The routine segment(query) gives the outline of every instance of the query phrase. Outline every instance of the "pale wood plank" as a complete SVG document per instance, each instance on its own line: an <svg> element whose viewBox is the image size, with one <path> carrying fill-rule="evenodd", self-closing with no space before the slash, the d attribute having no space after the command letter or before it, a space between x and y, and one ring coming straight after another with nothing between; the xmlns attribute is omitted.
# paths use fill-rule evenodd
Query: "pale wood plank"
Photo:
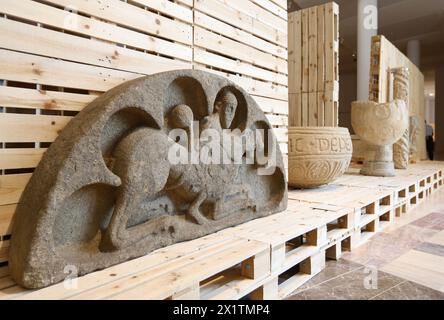
<svg viewBox="0 0 444 320"><path fill-rule="evenodd" d="M288 18L287 10L272 1L268 0L253 0L253 2L273 14L276 15L285 20L289 19Z"/></svg>
<svg viewBox="0 0 444 320"><path fill-rule="evenodd" d="M27 173L25 174L18 174L4 175L0 175L0 205L15 204L17 203L23 191L31 176L32 175Z"/></svg>
<svg viewBox="0 0 444 320"><path fill-rule="evenodd" d="M318 32L317 27L317 7L311 7L308 11L308 61L309 65L308 86L308 92L312 93L317 92L318 87L317 80L317 68L318 70L317 61L318 61L317 56L318 51L317 50L317 42L318 44L317 35Z"/></svg>
<svg viewBox="0 0 444 320"><path fill-rule="evenodd" d="M0 21L0 46L3 48L73 61L127 71L149 74L171 70L190 68L191 64L183 61L170 59L129 49L123 48L116 45L87 39L71 35L10 20L1 18ZM191 59L191 50L188 48L188 53L182 56L180 50L174 55L186 59ZM151 43L143 41L149 45Z"/></svg>
<svg viewBox="0 0 444 320"><path fill-rule="evenodd" d="M142 76L138 74L75 63L69 62L6 50L0 49L0 77L1 79L66 87L98 91L106 91L126 81Z"/></svg>
<svg viewBox="0 0 444 320"><path fill-rule="evenodd" d="M288 47L289 81L289 93L298 93L302 92L302 20L301 11L292 12L289 16L289 43Z"/></svg>
<svg viewBox="0 0 444 320"><path fill-rule="evenodd" d="M251 17L255 20L259 21L269 26L278 31L285 33L287 32L287 27L286 20L276 16L270 12L264 9L257 5L252 1L237 1L223 0L220 2L238 11L246 14Z"/></svg>
<svg viewBox="0 0 444 320"><path fill-rule="evenodd" d="M94 95L68 93L55 91L40 90L20 88L14 87L0 86L0 105L4 107L36 109L59 110L78 111L82 110L85 106L94 100L98 96Z"/></svg>
<svg viewBox="0 0 444 320"><path fill-rule="evenodd" d="M16 209L16 204L11 204L9 205L1 205L0 208L0 236L12 234L11 233L14 213Z"/></svg>
<svg viewBox="0 0 444 320"><path fill-rule="evenodd" d="M157 52L189 61L192 59L192 52L190 47L158 38L101 21L97 19L88 18L78 15L72 14L72 17L67 16L67 11L59 9L28 0L17 1L11 0L5 0L0 10L6 14L42 23L51 26L90 36L98 39L125 44L134 47ZM90 2L86 1L84 4L95 6L100 5L96 2ZM123 19L130 21L127 17L119 12L119 16ZM149 12L132 6L131 7L143 12ZM130 6L122 1L116 1L126 6ZM190 40L191 42L191 26L189 26ZM73 23L69 23L67 19L71 19ZM65 5L74 5L73 2Z"/></svg>
<svg viewBox="0 0 444 320"><path fill-rule="evenodd" d="M286 74L288 73L288 68L287 61L273 56L270 54L265 53L251 47L225 37L216 34L199 27L195 25L194 30L194 42L196 46L212 50L253 64L267 69Z"/></svg>
<svg viewBox="0 0 444 320"><path fill-rule="evenodd" d="M290 127L295 126L302 126L302 95L301 93L299 94L289 94L289 125Z"/></svg>
<svg viewBox="0 0 444 320"><path fill-rule="evenodd" d="M306 9L301 11L301 12L302 47L302 92L306 94L309 90L309 27L308 29L309 24L309 20L308 18L309 14L309 10Z"/></svg>
<svg viewBox="0 0 444 320"><path fill-rule="evenodd" d="M107 0L105 6L99 1L77 0L45 0L46 2L71 8L76 8L76 11L91 15L101 19L120 24L143 32L147 32L156 35L161 35L166 38L187 44L192 44L192 28L190 25L177 20L173 20L118 0Z"/></svg>
<svg viewBox="0 0 444 320"><path fill-rule="evenodd" d="M230 21L231 24L239 28L261 37L267 40L287 48L287 35L286 25L284 31L280 31L258 20L254 19L250 16L231 7L217 0L196 0L194 6L195 10L203 12L213 17L223 21Z"/></svg>
<svg viewBox="0 0 444 320"><path fill-rule="evenodd" d="M205 51L196 47L192 50L194 50L194 58L196 62L234 72L247 75L253 77L260 79L277 83L283 85L287 85L287 76L280 74L251 65L243 62L230 59Z"/></svg>
<svg viewBox="0 0 444 320"><path fill-rule="evenodd" d="M38 148L34 149L30 148L22 148L18 149L12 148L11 149L0 149L0 169L8 169L29 168L33 168L37 166L43 154L46 150L46 148Z"/></svg>
<svg viewBox="0 0 444 320"><path fill-rule="evenodd" d="M311 92L309 93L308 94L308 126L316 127L318 124L318 94L315 92Z"/></svg>
<svg viewBox="0 0 444 320"><path fill-rule="evenodd" d="M63 116L34 115L26 114L0 113L0 136L2 142L50 142L54 141L60 132L73 117Z"/></svg>
<svg viewBox="0 0 444 320"><path fill-rule="evenodd" d="M324 90L325 54L325 6L317 6L317 22L318 23L317 30L317 86L317 92L323 92ZM318 125L322 126L321 124Z"/></svg>
<svg viewBox="0 0 444 320"><path fill-rule="evenodd" d="M194 25L199 26L218 33L242 43L249 45L255 48L272 54L283 59L287 59L287 50L284 48L265 40L261 39L261 38L243 30L232 26L220 20L218 20L198 11L195 11L194 16Z"/></svg>

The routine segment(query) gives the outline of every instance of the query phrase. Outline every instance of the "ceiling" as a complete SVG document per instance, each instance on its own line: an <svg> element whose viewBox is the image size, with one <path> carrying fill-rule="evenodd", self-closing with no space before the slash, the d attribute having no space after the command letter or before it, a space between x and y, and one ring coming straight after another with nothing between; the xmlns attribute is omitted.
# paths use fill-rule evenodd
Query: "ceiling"
<svg viewBox="0 0 444 320"><path fill-rule="evenodd" d="M444 64L444 0L379 0L378 3L378 34L382 34L398 47L401 51L405 52L408 40L417 39L421 41L421 69L424 71L433 70L436 65ZM356 63L355 59L357 39L356 41L357 17L356 18L357 7L357 0L336 0L340 9L340 36L341 40L340 53L341 72L351 72L356 70ZM290 12L296 10L322 4L328 2L327 0L288 0L288 7Z"/></svg>

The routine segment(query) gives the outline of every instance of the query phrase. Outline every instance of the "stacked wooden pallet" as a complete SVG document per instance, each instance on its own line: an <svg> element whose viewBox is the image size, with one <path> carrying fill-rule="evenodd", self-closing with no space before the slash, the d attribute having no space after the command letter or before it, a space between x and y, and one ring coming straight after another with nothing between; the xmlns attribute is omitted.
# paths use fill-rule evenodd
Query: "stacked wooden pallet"
<svg viewBox="0 0 444 320"><path fill-rule="evenodd" d="M43 1L25 0L2 0L0 8L0 232L0 253L9 245L10 222L24 187L48 146L55 140L59 132L75 115L100 94L127 80L159 72L178 69L202 69L227 76L250 93L266 114L275 131L283 153L287 152L287 27L286 0L246 0L240 1L198 0L133 0L129 1L111 0L96 1L74 0L47 0Z"/></svg>
<svg viewBox="0 0 444 320"><path fill-rule="evenodd" d="M393 93L392 91L390 69L404 67L409 68L409 112L410 116L415 116L419 117L420 132L415 143L417 146L419 159L423 160L427 159L426 149L424 135L425 137L425 118L424 95L424 76L415 64L410 61L400 50L383 36L378 35L372 38L370 72L369 95L369 100L375 101L380 103L389 101L392 97Z"/></svg>
<svg viewBox="0 0 444 320"><path fill-rule="evenodd" d="M287 33L286 0L247 0L232 2L216 0L196 1L187 0L167 1L136 0L132 1L109 0L101 1L67 0L24 1L4 0L0 8L0 109L0 173L12 174L2 186L14 181L13 191L0 189L0 205L15 204L20 190L19 181L25 182L28 177L15 174L29 172L36 166L44 151L76 113L103 92L125 81L138 77L168 70L197 68L225 75L248 91L267 115L275 131L283 153L287 152L287 135L286 130L288 109L287 78ZM12 197L3 200L3 195Z"/></svg>
<svg viewBox="0 0 444 320"><path fill-rule="evenodd" d="M338 22L339 8L336 3L332 2L326 4L297 11L289 14L288 26L289 86L289 126L338 126L338 107L339 87L338 83L339 77L338 73L339 31Z"/></svg>
<svg viewBox="0 0 444 320"><path fill-rule="evenodd" d="M238 1L198 0L194 2L193 53L193 67L225 76L242 86L251 94L267 114L283 153L287 153L288 98L287 23L286 0L248 0Z"/></svg>
<svg viewBox="0 0 444 320"><path fill-rule="evenodd" d="M407 170L397 170L398 176L391 178L367 177L358 175L354 169L334 184L319 189L289 192L289 203L286 211L227 229L205 237L159 249L146 256L77 278L69 278L64 282L39 290L26 290L16 285L9 275L8 266L0 268L0 299L236 299L247 297L254 299L271 299L284 298L323 269L327 258L338 259L343 250L352 250L394 221L397 208L409 201L409 208L421 201L444 184L444 163L427 162L413 165ZM0 215L0 226L4 229L11 225L11 216ZM7 260L7 245L0 252L0 259Z"/></svg>

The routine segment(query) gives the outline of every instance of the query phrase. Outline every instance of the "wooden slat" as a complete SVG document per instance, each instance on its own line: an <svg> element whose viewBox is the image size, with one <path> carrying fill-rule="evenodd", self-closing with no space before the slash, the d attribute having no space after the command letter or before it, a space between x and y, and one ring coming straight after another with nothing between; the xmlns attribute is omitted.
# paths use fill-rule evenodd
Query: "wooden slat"
<svg viewBox="0 0 444 320"><path fill-rule="evenodd" d="M131 5L119 0L107 0L105 5L99 1L77 0L45 0L46 2L65 7L72 8L79 12L135 29L139 31L146 32L155 35L161 35L166 38L187 44L192 44L192 27L179 21L170 19L135 6Z"/></svg>
<svg viewBox="0 0 444 320"><path fill-rule="evenodd" d="M264 9L257 5L252 1L237 1L223 0L224 4L233 8L234 9L244 13L256 20L257 20L281 32L286 33L287 31L287 27L286 18L285 20L281 18L276 16L270 12Z"/></svg>
<svg viewBox="0 0 444 320"><path fill-rule="evenodd" d="M334 19L336 8L335 10L336 5L332 2L325 5L325 87L325 91L333 89L332 85L335 80L335 70L336 72L335 63L335 38L336 36L334 24L335 18Z"/></svg>
<svg viewBox="0 0 444 320"><path fill-rule="evenodd" d="M324 92L325 62L325 21L325 6L318 6L317 9L317 24L318 22L317 31L317 89L318 92Z"/></svg>
<svg viewBox="0 0 444 320"><path fill-rule="evenodd" d="M304 93L301 94L302 98L301 97L302 103L301 101L302 107L302 118L301 116L302 122L302 126L308 126L309 124L309 94L304 92Z"/></svg>
<svg viewBox="0 0 444 320"><path fill-rule="evenodd" d="M270 12L276 15L285 20L287 20L288 16L286 8L281 7L273 2L274 1L266 0L253 0L254 3L260 6Z"/></svg>
<svg viewBox="0 0 444 320"><path fill-rule="evenodd" d="M0 241L0 263L3 262L7 261L9 256L9 240L7 241Z"/></svg>
<svg viewBox="0 0 444 320"><path fill-rule="evenodd" d="M290 127L295 126L302 126L302 93L298 93L300 94L289 94L289 125Z"/></svg>
<svg viewBox="0 0 444 320"><path fill-rule="evenodd" d="M42 23L54 27L67 30L107 41L120 43L137 48L156 52L186 60L191 61L192 57L192 52L190 47L161 39L101 21L73 14L72 23L68 23L67 11L59 9L28 0L17 1L11 0L5 0L0 8L0 12L10 15ZM127 15L118 14L126 19ZM146 11L130 6L138 10ZM123 4L122 1L116 1ZM111 53L109 60L113 55Z"/></svg>
<svg viewBox="0 0 444 320"><path fill-rule="evenodd" d="M138 74L75 63L69 62L27 54L0 49L0 79L10 80L24 82L35 83L98 91L106 91L124 82L142 76Z"/></svg>
<svg viewBox="0 0 444 320"><path fill-rule="evenodd" d="M8 205L1 205L0 208L0 236L9 235L11 234L12 228L13 216L16 209L16 204L12 204Z"/></svg>
<svg viewBox="0 0 444 320"><path fill-rule="evenodd" d="M329 126L337 126L337 114L338 116L337 107L338 107L337 100L335 96L335 93L331 91L328 91L324 92L324 125L328 127Z"/></svg>
<svg viewBox="0 0 444 320"><path fill-rule="evenodd" d="M288 73L288 68L286 60L274 57L271 55L230 39L216 34L196 26L194 29L194 41L195 45L204 48L221 53L225 55L239 59L253 64L259 66L286 74Z"/></svg>
<svg viewBox="0 0 444 320"><path fill-rule="evenodd" d="M317 103L318 121L317 125L321 127L323 127L325 124L325 110L324 93L322 92L318 92L317 95L318 102Z"/></svg>
<svg viewBox="0 0 444 320"><path fill-rule="evenodd" d="M53 91L29 89L13 87L0 86L0 106L6 107L17 108L43 109L52 110L57 110L80 111L98 96L94 95L78 94Z"/></svg>
<svg viewBox="0 0 444 320"><path fill-rule="evenodd" d="M308 10L302 10L301 17L302 44L301 46L302 50L302 92L308 92L309 86L309 52L310 54L309 47L309 20L308 18L309 14Z"/></svg>
<svg viewBox="0 0 444 320"><path fill-rule="evenodd" d="M272 2L276 4L287 11L287 0L269 0Z"/></svg>
<svg viewBox="0 0 444 320"><path fill-rule="evenodd" d="M115 45L83 38L26 24L13 21L9 19L0 18L0 46L3 48L73 61L127 71L149 74L171 70L189 68L191 64L179 60L175 60L124 48ZM176 56L181 57L180 50ZM188 55L181 58L189 58ZM28 39L34 39L29 42Z"/></svg>
<svg viewBox="0 0 444 320"><path fill-rule="evenodd" d="M31 176L31 174L13 174L9 175L0 175L0 205L15 204L17 203L23 191Z"/></svg>
<svg viewBox="0 0 444 320"><path fill-rule="evenodd" d="M318 96L317 92L311 92L309 93L308 94L308 126L315 127L318 125Z"/></svg>
<svg viewBox="0 0 444 320"><path fill-rule="evenodd" d="M132 0L132 2L142 5L155 10L162 13L182 21L192 24L193 20L192 10L168 0ZM193 1L190 1L191 6Z"/></svg>
<svg viewBox="0 0 444 320"><path fill-rule="evenodd" d="M318 70L317 61L317 56L318 52L317 47L317 41L318 43L317 36L318 31L317 28L317 7L311 7L308 11L308 51L309 49L308 56L309 67L308 84L308 92L312 93L317 92L318 85L317 80L317 68Z"/></svg>
<svg viewBox="0 0 444 320"><path fill-rule="evenodd" d="M206 51L196 47L194 49L194 58L196 62L203 64L208 65L237 73L244 74L255 78L277 83L283 85L287 85L287 78L285 75L279 74L239 61L220 56Z"/></svg>
<svg viewBox="0 0 444 320"><path fill-rule="evenodd" d="M194 24L201 27L211 30L232 39L251 46L255 48L272 54L283 59L287 59L287 52L284 48L262 39L250 33L238 28L232 26L224 22L225 21L218 20L198 11L195 11L194 16Z"/></svg>
<svg viewBox="0 0 444 320"><path fill-rule="evenodd" d="M72 118L67 116L58 116L38 115L24 114L0 113L0 137L1 142L53 142L59 133Z"/></svg>
<svg viewBox="0 0 444 320"><path fill-rule="evenodd" d="M239 28L261 37L267 40L287 48L287 30L281 31L277 30L270 26L258 20L254 19L250 16L231 7L217 0L206 0L204 1L200 0L195 2L195 9L223 21L228 21L233 25Z"/></svg>
<svg viewBox="0 0 444 320"><path fill-rule="evenodd" d="M288 74L289 78L288 80L289 84L289 93L302 93L302 20L301 11L297 11L289 14L289 38L288 42L289 46L288 58L289 72Z"/></svg>
<svg viewBox="0 0 444 320"><path fill-rule="evenodd" d="M268 114L266 114L266 117L272 126L285 126L285 128L288 124L288 118L287 116Z"/></svg>
<svg viewBox="0 0 444 320"><path fill-rule="evenodd" d="M248 93L252 95L270 98L280 100L287 100L287 88L283 86L265 82L258 80L252 78L247 76L234 75L234 74L211 69L208 68L201 64L195 64L194 67L197 70L202 70L222 76L227 78L232 81L236 84L244 88Z"/></svg>
<svg viewBox="0 0 444 320"><path fill-rule="evenodd" d="M288 111L289 107L288 102L283 100L272 99L258 96L253 96L254 99L258 104L262 111L266 112L267 113L271 113L284 115L288 115Z"/></svg>
<svg viewBox="0 0 444 320"><path fill-rule="evenodd" d="M38 164L43 154L46 150L46 148L35 148L37 149L29 148L20 148L18 149L14 148L8 149L0 149L0 170L8 169L31 168L35 168Z"/></svg>

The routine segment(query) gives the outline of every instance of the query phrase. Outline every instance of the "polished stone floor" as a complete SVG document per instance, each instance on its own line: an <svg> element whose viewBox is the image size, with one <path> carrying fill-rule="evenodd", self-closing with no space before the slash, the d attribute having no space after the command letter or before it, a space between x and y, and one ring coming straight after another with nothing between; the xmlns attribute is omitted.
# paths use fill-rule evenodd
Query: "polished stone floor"
<svg viewBox="0 0 444 320"><path fill-rule="evenodd" d="M391 225L351 252L344 252L341 259L337 261L331 260L327 261L325 269L296 291L288 298L293 300L332 299L437 299L444 300L444 189L441 189L416 207L398 219Z"/></svg>

